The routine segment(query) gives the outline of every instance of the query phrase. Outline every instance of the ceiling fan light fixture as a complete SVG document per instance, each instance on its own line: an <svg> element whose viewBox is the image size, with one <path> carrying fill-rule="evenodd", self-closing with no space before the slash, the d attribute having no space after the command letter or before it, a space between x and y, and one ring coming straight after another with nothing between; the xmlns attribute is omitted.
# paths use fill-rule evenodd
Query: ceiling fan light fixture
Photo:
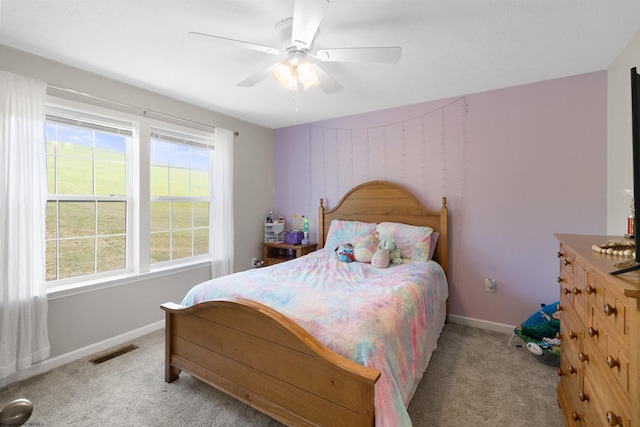
<svg viewBox="0 0 640 427"><path fill-rule="evenodd" d="M275 67L272 72L272 76L274 79L280 86L287 87L292 76L294 71L293 65L287 60L284 60L279 63Z"/></svg>
<svg viewBox="0 0 640 427"><path fill-rule="evenodd" d="M281 61L272 71L272 76L274 79L280 86L289 90L295 91L298 87L298 83L302 84L305 90L320 84L317 71L309 61L303 58L295 58L295 65L293 64L291 59Z"/></svg>
<svg viewBox="0 0 640 427"><path fill-rule="evenodd" d="M303 59L299 61L296 67L297 75L297 79L303 86L305 91L306 90L320 84L317 71L314 67L309 61Z"/></svg>

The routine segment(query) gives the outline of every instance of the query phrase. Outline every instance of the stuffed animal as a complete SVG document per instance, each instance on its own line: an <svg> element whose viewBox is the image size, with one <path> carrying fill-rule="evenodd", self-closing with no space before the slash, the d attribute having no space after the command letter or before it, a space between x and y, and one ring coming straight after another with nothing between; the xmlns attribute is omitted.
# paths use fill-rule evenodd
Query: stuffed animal
<svg viewBox="0 0 640 427"><path fill-rule="evenodd" d="M380 242L377 249L383 249L389 252L389 259L390 263L396 264L400 264L403 262L400 251L397 246L395 240L388 238L384 237L380 238Z"/></svg>
<svg viewBox="0 0 640 427"><path fill-rule="evenodd" d="M337 252L339 260L343 262L349 263L353 261L354 261L354 249L352 244L350 243L346 243L337 248Z"/></svg>
<svg viewBox="0 0 640 427"><path fill-rule="evenodd" d="M355 245L354 249L354 253L355 261L368 263L371 262L372 257L374 253L377 249L379 242L379 235L377 231L373 233L364 237Z"/></svg>
<svg viewBox="0 0 640 427"><path fill-rule="evenodd" d="M371 265L378 268L387 268L389 264L389 253L387 250L383 249L378 249L374 254L372 257L371 261Z"/></svg>

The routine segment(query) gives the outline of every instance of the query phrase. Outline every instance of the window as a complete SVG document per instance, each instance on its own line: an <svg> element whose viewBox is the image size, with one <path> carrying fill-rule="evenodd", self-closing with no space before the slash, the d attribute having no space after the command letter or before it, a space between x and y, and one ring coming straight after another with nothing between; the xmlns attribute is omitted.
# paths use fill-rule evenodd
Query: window
<svg viewBox="0 0 640 427"><path fill-rule="evenodd" d="M159 130L152 130L150 145L150 231L150 260L152 264L209 254L210 221L209 217L211 198L209 170L212 150L211 142L191 135L180 134Z"/></svg>
<svg viewBox="0 0 640 427"><path fill-rule="evenodd" d="M132 142L132 125L82 113L49 108L45 128L47 160L48 188L49 194L46 211L46 279L50 281L123 269L127 268L127 213L129 201L127 191L127 148Z"/></svg>
<svg viewBox="0 0 640 427"><path fill-rule="evenodd" d="M47 152L48 195L46 225L46 278L49 286L86 281L133 272L146 272L154 268L210 259L212 189L213 133L91 107L83 108L74 103L69 105L48 105L45 129Z"/></svg>

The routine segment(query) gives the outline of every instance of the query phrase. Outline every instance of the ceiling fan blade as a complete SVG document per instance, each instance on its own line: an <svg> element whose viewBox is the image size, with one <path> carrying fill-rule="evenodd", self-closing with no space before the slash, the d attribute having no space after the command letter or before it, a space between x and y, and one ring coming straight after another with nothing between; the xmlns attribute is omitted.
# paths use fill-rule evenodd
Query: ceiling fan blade
<svg viewBox="0 0 640 427"><path fill-rule="evenodd" d="M328 4L328 0L296 0L294 8L292 35L292 44L305 48L310 49L312 43Z"/></svg>
<svg viewBox="0 0 640 427"><path fill-rule="evenodd" d="M314 66L317 70L318 74L318 78L320 82L319 86L326 92L324 93L331 94L339 91L344 87L339 83L331 76L320 66L318 64L314 64Z"/></svg>
<svg viewBox="0 0 640 427"><path fill-rule="evenodd" d="M237 84L237 86L242 87L250 87L254 85L264 79L270 76L273 70L279 63L275 63L255 73L244 80Z"/></svg>
<svg viewBox="0 0 640 427"><path fill-rule="evenodd" d="M395 63L399 61L401 56L402 51L401 47L393 46L395 47L367 47L326 49L320 50L313 56L324 62L367 62L390 63Z"/></svg>
<svg viewBox="0 0 640 427"><path fill-rule="evenodd" d="M224 45L231 47L236 47L272 54L280 54L283 52L278 49L271 47L243 41L221 37L203 33L195 32L189 32L188 36L200 38L205 38L209 40L213 41L219 44Z"/></svg>

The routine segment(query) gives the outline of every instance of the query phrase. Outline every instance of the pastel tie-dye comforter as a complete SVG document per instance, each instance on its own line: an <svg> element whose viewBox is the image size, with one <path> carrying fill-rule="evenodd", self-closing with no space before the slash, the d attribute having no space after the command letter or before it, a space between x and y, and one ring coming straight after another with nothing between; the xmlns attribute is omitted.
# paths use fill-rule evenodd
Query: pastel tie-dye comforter
<svg viewBox="0 0 640 427"><path fill-rule="evenodd" d="M375 386L375 417L377 426L412 426L406 407L422 374L442 327L445 301L448 295L447 284L443 269L436 263L411 261L381 269L359 262L345 263L339 261L335 251L322 249L308 255L266 268L254 269L205 282L192 288L181 303L186 306L213 299L231 296L253 300L273 308L297 323L330 349L360 364L379 370L382 374Z"/></svg>

